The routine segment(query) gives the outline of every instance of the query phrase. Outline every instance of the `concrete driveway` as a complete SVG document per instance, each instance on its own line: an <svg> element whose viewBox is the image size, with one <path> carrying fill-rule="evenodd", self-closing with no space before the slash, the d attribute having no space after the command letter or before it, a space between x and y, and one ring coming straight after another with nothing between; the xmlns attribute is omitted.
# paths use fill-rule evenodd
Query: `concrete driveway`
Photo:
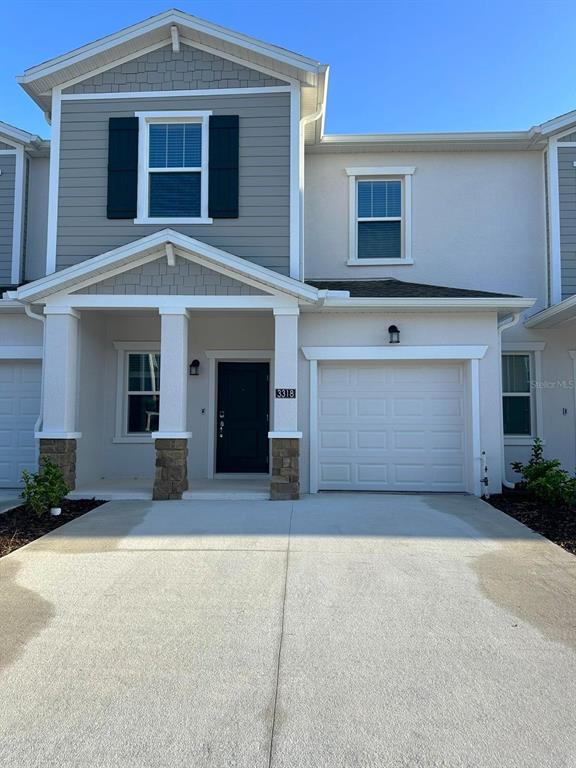
<svg viewBox="0 0 576 768"><path fill-rule="evenodd" d="M0 561L0 760L3 768L60 766L84 768L149 767L401 768L568 768L576 766L576 611L575 558L479 500L462 496L324 495L297 502L112 502Z"/></svg>

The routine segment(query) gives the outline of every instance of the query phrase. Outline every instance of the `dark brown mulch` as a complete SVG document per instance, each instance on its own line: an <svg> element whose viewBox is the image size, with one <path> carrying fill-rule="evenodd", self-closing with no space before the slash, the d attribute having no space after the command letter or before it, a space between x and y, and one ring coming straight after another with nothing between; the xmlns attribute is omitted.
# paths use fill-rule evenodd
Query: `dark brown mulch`
<svg viewBox="0 0 576 768"><path fill-rule="evenodd" d="M53 516L48 512L40 516L28 510L22 505L0 515L0 558L49 532L105 503L103 500L91 499L83 499L81 500L64 500L62 504L62 511L60 516Z"/></svg>
<svg viewBox="0 0 576 768"><path fill-rule="evenodd" d="M528 498L524 492L513 492L490 496L489 502L495 507L521 522L536 532L544 536L573 554L576 554L576 509L571 508L547 506L541 502Z"/></svg>

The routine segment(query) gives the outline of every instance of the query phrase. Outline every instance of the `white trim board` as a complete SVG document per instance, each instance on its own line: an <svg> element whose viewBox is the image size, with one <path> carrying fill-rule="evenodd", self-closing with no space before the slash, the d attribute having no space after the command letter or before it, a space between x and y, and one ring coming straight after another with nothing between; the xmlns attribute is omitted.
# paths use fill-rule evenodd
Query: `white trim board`
<svg viewBox="0 0 576 768"><path fill-rule="evenodd" d="M368 360L376 361L397 360L461 360L480 359L484 357L489 347L483 345L473 346L393 346L387 347L302 347L302 351L306 360L333 361L359 361Z"/></svg>
<svg viewBox="0 0 576 768"><path fill-rule="evenodd" d="M21 146L16 150L15 171L15 188L13 222L12 243L11 281L13 285L19 285L22 279L23 244L24 236L23 228L24 222L24 212L26 177L25 169L26 161L24 150Z"/></svg>
<svg viewBox="0 0 576 768"><path fill-rule="evenodd" d="M18 346L13 345L11 346L0 346L0 360L41 360L43 357L43 346L24 346L26 345Z"/></svg>
<svg viewBox="0 0 576 768"><path fill-rule="evenodd" d="M270 363L270 392L269 396L270 420L272 424L274 401L272 394L272 367L274 359L274 350L231 350L204 350L204 354L208 360L208 411L207 440L207 479L214 479L215 475L221 473L216 473L216 423L217 389L217 362L221 360L242 362L253 360L259 360Z"/></svg>
<svg viewBox="0 0 576 768"><path fill-rule="evenodd" d="M238 95L251 95L279 93L289 93L293 88L289 85L284 86L256 86L243 88L197 89L191 89L156 91L140 91L100 93L62 94L62 101L75 101L114 100L120 99L127 100L137 100L141 98L159 98L223 96Z"/></svg>
<svg viewBox="0 0 576 768"><path fill-rule="evenodd" d="M48 216L46 251L46 272L47 276L56 272L58 221L59 176L60 164L61 104L61 89L55 87L52 92L51 125L51 140L49 166Z"/></svg>

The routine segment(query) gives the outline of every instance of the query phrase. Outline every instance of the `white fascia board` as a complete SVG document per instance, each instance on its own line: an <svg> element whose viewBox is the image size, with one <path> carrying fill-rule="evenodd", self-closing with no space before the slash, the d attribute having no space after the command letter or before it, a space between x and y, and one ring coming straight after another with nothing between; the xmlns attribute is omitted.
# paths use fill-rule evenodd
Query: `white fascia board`
<svg viewBox="0 0 576 768"><path fill-rule="evenodd" d="M22 84L31 83L40 78L46 77L60 70L77 65L84 61L146 34L165 27L167 42L170 42L170 28L174 23L194 32L208 35L218 40L229 43L302 70L316 73L321 65L316 61L227 29L179 11L172 10L157 15L89 44L26 70L16 80Z"/></svg>
<svg viewBox="0 0 576 768"><path fill-rule="evenodd" d="M74 290L74 286L91 278L104 279L111 271L122 267L128 268L140 258L144 258L158 252L159 257L165 255L165 245L170 242L181 255L198 256L204 265L217 271L225 271L235 278L241 281L251 280L264 288L307 301L316 302L318 298L318 290L305 284L250 262L170 229L164 229L126 245L49 275L20 288L15 295L20 301L33 302L55 293L60 293L67 290Z"/></svg>
<svg viewBox="0 0 576 768"><path fill-rule="evenodd" d="M482 359L489 348L485 345L463 346L457 345L427 346L411 346L391 345L393 346L357 347L301 347L302 351L306 360L329 361L396 360L459 360Z"/></svg>
<svg viewBox="0 0 576 768"><path fill-rule="evenodd" d="M534 130L543 135L546 136L562 130L570 128L572 126L576 127L576 111L572 111L565 114L554 118L539 125L534 127Z"/></svg>
<svg viewBox="0 0 576 768"><path fill-rule="evenodd" d="M49 297L46 304L47 313L57 314L58 310L67 314L76 310L141 309L153 309L167 313L177 313L178 309L193 310L271 310L289 303L290 299L269 295L240 295L236 296L224 295L201 295L121 294L81 294L67 295L63 294Z"/></svg>
<svg viewBox="0 0 576 768"><path fill-rule="evenodd" d="M40 137L10 125L0 120L0 140L4 141L4 137L9 140L5 143L14 143L27 145L28 144L41 141Z"/></svg>
<svg viewBox="0 0 576 768"><path fill-rule="evenodd" d="M327 148L340 146L359 145L379 145L393 147L397 145L409 146L414 145L444 146L456 149L460 146L464 146L472 144L482 147L491 148L495 145L504 146L511 149L539 149L538 141L541 137L537 133L531 131L503 132L419 133L413 134L339 134L323 135L321 140L317 146Z"/></svg>
<svg viewBox="0 0 576 768"><path fill-rule="evenodd" d="M500 311L528 309L533 306L537 299L529 298L507 298L503 297L485 298L480 297L460 298L402 298L396 297L384 298L333 298L327 296L323 304L324 308L339 307L362 307L403 308L413 311L438 309L465 310L463 311L482 310Z"/></svg>
<svg viewBox="0 0 576 768"><path fill-rule="evenodd" d="M524 323L525 328L550 328L558 326L576 319L576 294L553 306L536 313L528 318Z"/></svg>

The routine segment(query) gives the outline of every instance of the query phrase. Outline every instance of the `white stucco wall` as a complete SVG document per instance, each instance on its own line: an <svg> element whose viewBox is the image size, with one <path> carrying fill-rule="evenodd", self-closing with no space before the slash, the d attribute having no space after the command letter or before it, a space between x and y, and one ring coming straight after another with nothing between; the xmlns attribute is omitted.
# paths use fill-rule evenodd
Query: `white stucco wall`
<svg viewBox="0 0 576 768"><path fill-rule="evenodd" d="M42 322L31 319L25 314L23 308L21 310L9 311L4 311L0 312L0 346L42 346L43 342L43 326Z"/></svg>
<svg viewBox="0 0 576 768"><path fill-rule="evenodd" d="M307 154L305 189L305 277L350 279L394 277L400 280L516 294L544 299L546 292L545 212L542 156L540 152L504 152L360 153ZM412 181L412 266L348 266L349 200L348 180L345 167L416 166Z"/></svg>

